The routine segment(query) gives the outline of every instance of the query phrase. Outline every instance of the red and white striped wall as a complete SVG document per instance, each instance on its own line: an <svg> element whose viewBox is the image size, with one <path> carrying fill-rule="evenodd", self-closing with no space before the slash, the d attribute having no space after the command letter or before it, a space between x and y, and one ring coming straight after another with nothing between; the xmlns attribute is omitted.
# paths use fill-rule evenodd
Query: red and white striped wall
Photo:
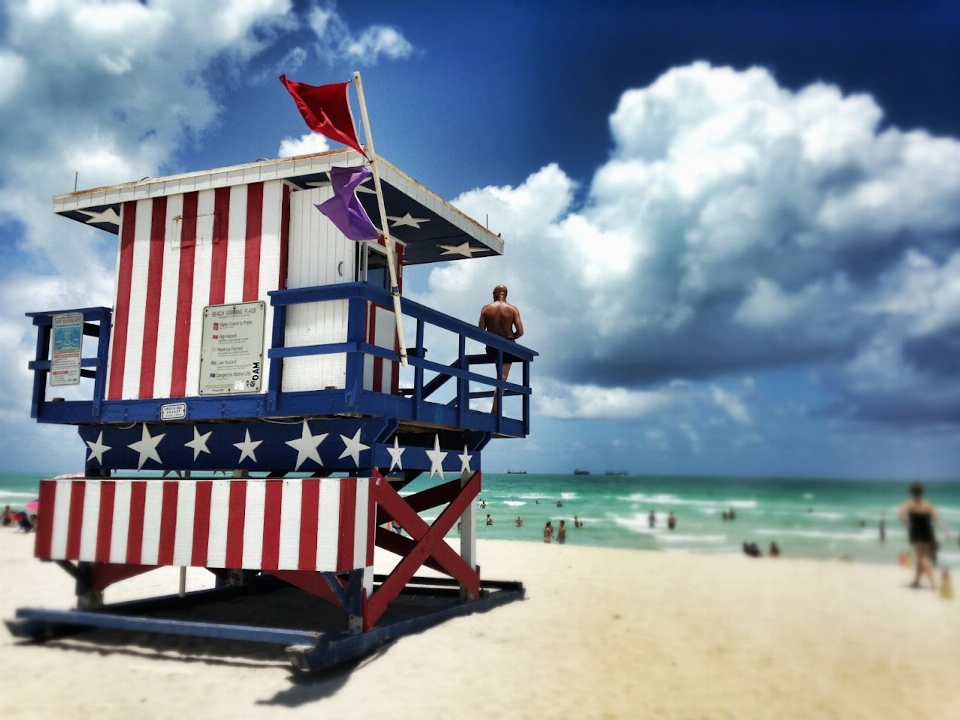
<svg viewBox="0 0 960 720"><path fill-rule="evenodd" d="M368 303L367 324L367 342L374 345L394 351L399 351L399 340L397 335L395 314L392 309ZM395 394L399 393L399 363L374 356L365 356L364 367L364 389Z"/></svg>
<svg viewBox="0 0 960 720"><path fill-rule="evenodd" d="M332 478L173 480L78 479L69 477L41 481L39 517L34 555L41 559L81 561L139 565L162 565L271 570L345 571L372 567L376 508L370 478Z"/></svg>
<svg viewBox="0 0 960 720"><path fill-rule="evenodd" d="M122 203L116 293L107 396L111 400L198 396L203 307L213 305L263 300L268 302L265 323L268 338L273 318L267 292L281 288L285 274L290 187L279 179L129 201Z"/></svg>

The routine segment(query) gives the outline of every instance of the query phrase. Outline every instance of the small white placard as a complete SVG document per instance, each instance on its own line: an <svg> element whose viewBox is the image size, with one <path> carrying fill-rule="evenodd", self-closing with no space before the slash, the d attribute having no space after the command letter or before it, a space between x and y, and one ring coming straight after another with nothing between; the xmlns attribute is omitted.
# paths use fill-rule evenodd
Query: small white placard
<svg viewBox="0 0 960 720"><path fill-rule="evenodd" d="M187 414L187 407L186 403L174 403L161 406L160 411L160 419L165 421L168 420L176 420L185 419Z"/></svg>

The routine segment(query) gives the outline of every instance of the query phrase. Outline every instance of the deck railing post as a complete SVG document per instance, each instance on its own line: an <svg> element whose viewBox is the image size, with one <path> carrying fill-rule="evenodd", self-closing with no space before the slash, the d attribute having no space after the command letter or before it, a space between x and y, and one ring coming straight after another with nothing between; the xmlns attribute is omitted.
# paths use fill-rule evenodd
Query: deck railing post
<svg viewBox="0 0 960 720"><path fill-rule="evenodd" d="M106 392L106 384L112 324L112 311L108 308L100 308L95 319L99 320L97 359L97 365L94 380L94 388L92 405L92 414L94 419L100 419L101 411Z"/></svg>
<svg viewBox="0 0 960 720"><path fill-rule="evenodd" d="M424 371L423 366L418 363L415 367L414 374L413 415L413 419L419 419L423 397L423 375ZM424 341L424 320L418 317L416 329L416 351L419 359L423 360L425 356Z"/></svg>
<svg viewBox="0 0 960 720"><path fill-rule="evenodd" d="M522 421L524 434L528 435L530 431L530 393L524 393L522 397ZM528 361L522 361L522 370L523 384L524 388L530 388L530 370Z"/></svg>
<svg viewBox="0 0 960 720"><path fill-rule="evenodd" d="M267 405L269 409L274 410L278 408L278 400L282 384L282 372L284 361L283 357L271 359L267 391ZM271 349L285 347L285 336L287 305L275 305L271 297L274 308Z"/></svg>
<svg viewBox="0 0 960 720"><path fill-rule="evenodd" d="M464 424L464 414L469 408L469 379L458 375L457 382L457 424L462 427ZM458 360L458 369L465 370L470 368L466 357L466 338L462 333L459 337Z"/></svg>
<svg viewBox="0 0 960 720"><path fill-rule="evenodd" d="M348 316L347 339L349 343L361 344L366 340L366 332L367 300L361 295L352 295L348 301ZM359 402L359 397L363 387L364 363L364 353L357 351L347 352L345 387L348 395L347 404L353 405Z"/></svg>
<svg viewBox="0 0 960 720"><path fill-rule="evenodd" d="M52 315L47 314L34 318L34 324L38 325L37 342L35 358L40 362L49 360L50 337L52 324ZM47 370L34 370L34 382L31 406L31 418L38 418L45 400L45 394L47 375Z"/></svg>
<svg viewBox="0 0 960 720"><path fill-rule="evenodd" d="M503 415L503 406L505 398L502 385L503 361L503 350L498 348L495 369L494 402L496 409L494 416L494 425L497 432L501 431L501 426Z"/></svg>

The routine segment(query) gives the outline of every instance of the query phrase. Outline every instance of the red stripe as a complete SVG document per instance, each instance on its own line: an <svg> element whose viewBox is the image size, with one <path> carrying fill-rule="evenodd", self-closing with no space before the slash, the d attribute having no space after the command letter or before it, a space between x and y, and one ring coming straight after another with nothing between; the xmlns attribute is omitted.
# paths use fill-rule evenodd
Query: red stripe
<svg viewBox="0 0 960 720"><path fill-rule="evenodd" d="M345 478L339 481L340 496L339 531L337 559L337 571L344 571L353 569L355 516L356 506L356 478Z"/></svg>
<svg viewBox="0 0 960 720"><path fill-rule="evenodd" d="M198 192L184 193L182 229L180 241L180 257L177 296L177 305L173 352L173 361L170 397L182 397L186 395L186 382L191 320L197 221Z"/></svg>
<svg viewBox="0 0 960 720"><path fill-rule="evenodd" d="M154 398L154 383L156 366L157 344L161 299L163 266L163 255L165 243L167 197L161 196L153 200L148 265L146 281L146 301L143 325L143 340L140 369L139 399Z"/></svg>
<svg viewBox="0 0 960 720"><path fill-rule="evenodd" d="M57 482L52 480L44 480L40 482L38 518L36 529L34 552L35 558L49 559L51 555L53 527L53 521L55 509Z"/></svg>
<svg viewBox="0 0 960 720"><path fill-rule="evenodd" d="M214 212L214 222L212 252L209 304L223 304L225 300L225 290L228 251L230 192L229 186L215 189Z"/></svg>
<svg viewBox="0 0 960 720"><path fill-rule="evenodd" d="M273 570L278 569L279 562L280 526L282 501L283 481L279 480L266 480L265 487L263 537L261 568L265 570Z"/></svg>
<svg viewBox="0 0 960 720"><path fill-rule="evenodd" d="M126 558L128 564L142 564L142 553L143 531L146 495L146 482L131 482L131 493Z"/></svg>
<svg viewBox="0 0 960 720"><path fill-rule="evenodd" d="M378 392L382 392L382 371L383 359L374 355L373 359L372 382L372 390ZM376 338L376 328L377 306L372 303L368 303L369 312L368 315L368 342L373 345L377 345Z"/></svg>
<svg viewBox="0 0 960 720"><path fill-rule="evenodd" d="M173 561L176 533L177 511L177 504L179 483L175 481L163 482L160 531L158 561L158 565L172 565Z"/></svg>
<svg viewBox="0 0 960 720"><path fill-rule="evenodd" d="M280 246L278 289L285 289L287 276L288 247L289 239L290 205L290 187L284 182L282 192L281 224L280 231Z"/></svg>
<svg viewBox="0 0 960 720"><path fill-rule="evenodd" d="M191 566L205 567L207 563L207 558L209 538L212 485L212 481L205 480L196 482L196 491L193 533L193 544Z"/></svg>
<svg viewBox="0 0 960 720"><path fill-rule="evenodd" d="M229 568L242 568L243 544L245 520L245 509L247 481L235 480L229 484L229 503L225 565Z"/></svg>
<svg viewBox="0 0 960 720"><path fill-rule="evenodd" d="M301 513L298 569L303 570L315 571L317 567L317 536L319 501L320 480L308 478L302 481Z"/></svg>
<svg viewBox="0 0 960 720"><path fill-rule="evenodd" d="M259 281L264 183L249 183L247 191L246 237L244 267L243 298L244 302L257 300L259 296Z"/></svg>
<svg viewBox="0 0 960 720"><path fill-rule="evenodd" d="M79 559L82 525L82 517L86 486L86 481L81 480L72 482L67 534L66 559Z"/></svg>
<svg viewBox="0 0 960 720"><path fill-rule="evenodd" d="M108 399L120 399L122 395L126 353L132 279L132 272L137 202L131 201L123 204L116 300L111 337L111 364L108 394Z"/></svg>
<svg viewBox="0 0 960 720"><path fill-rule="evenodd" d="M115 501L116 483L112 481L101 481L101 488L95 560L99 562L109 562L110 554Z"/></svg>

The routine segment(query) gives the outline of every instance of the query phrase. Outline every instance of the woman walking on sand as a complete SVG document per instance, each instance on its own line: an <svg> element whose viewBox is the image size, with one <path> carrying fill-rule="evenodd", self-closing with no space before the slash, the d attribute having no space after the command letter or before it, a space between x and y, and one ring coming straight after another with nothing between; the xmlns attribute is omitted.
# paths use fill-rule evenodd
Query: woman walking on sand
<svg viewBox="0 0 960 720"><path fill-rule="evenodd" d="M547 521L543 531L543 542L550 544L553 538L553 530L551 522Z"/></svg>
<svg viewBox="0 0 960 720"><path fill-rule="evenodd" d="M936 541L933 524L937 524L943 533L945 540L949 534L937 511L932 504L923 498L923 485L919 482L913 482L909 489L912 498L903 503L898 512L898 518L908 530L908 536L916 556L916 575L911 587L919 588L921 576L927 576L932 589L936 590L936 581L931 559L932 550Z"/></svg>

